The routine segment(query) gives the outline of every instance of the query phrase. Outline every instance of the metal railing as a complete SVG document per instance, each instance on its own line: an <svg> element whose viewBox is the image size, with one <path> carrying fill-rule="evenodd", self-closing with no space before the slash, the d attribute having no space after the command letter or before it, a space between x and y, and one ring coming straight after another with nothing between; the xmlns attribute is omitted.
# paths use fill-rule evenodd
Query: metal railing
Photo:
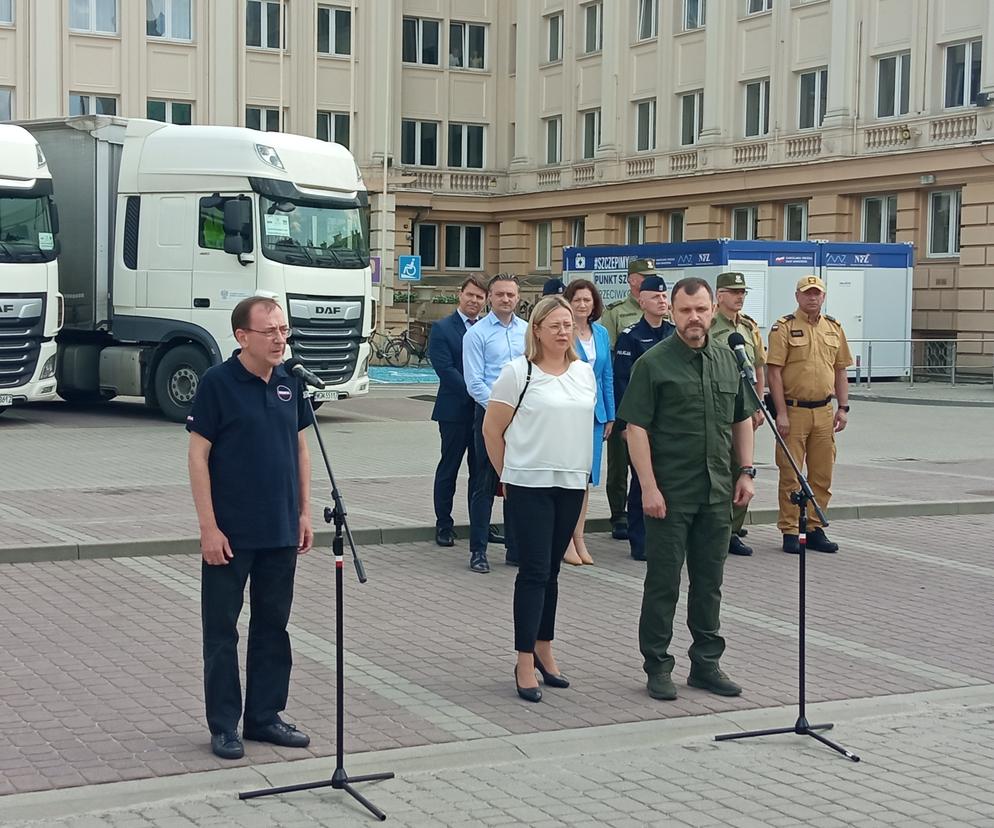
<svg viewBox="0 0 994 828"><path fill-rule="evenodd" d="M863 366L860 353L856 355L856 363L854 368L856 384L865 383L866 387L871 387L874 367L873 356L874 344L902 344L911 347L904 349L905 359L902 364L876 365L878 373L883 369L897 369L902 375L906 372L909 384L914 385L916 368L920 376L925 375L932 379L947 380L954 387L957 382L957 363L959 346L965 343L991 344L994 340L978 338L937 339L920 337L904 339L849 339L850 345L865 345L866 362ZM921 344L923 363L916 365L916 344ZM991 381L994 385L994 355L991 359ZM865 366L865 380L862 374ZM983 357L982 348L979 356Z"/></svg>

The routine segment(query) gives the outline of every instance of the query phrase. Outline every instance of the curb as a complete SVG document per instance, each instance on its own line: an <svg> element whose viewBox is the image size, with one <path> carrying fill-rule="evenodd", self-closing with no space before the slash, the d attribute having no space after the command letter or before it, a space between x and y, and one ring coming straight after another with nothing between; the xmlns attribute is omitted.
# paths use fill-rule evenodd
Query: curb
<svg viewBox="0 0 994 828"><path fill-rule="evenodd" d="M855 399L860 401L923 406L954 407L994 407L994 399L989 400L977 400L946 398L912 398L901 396L889 396L885 393L881 394L870 392L859 392L850 389L850 399Z"/></svg>
<svg viewBox="0 0 994 828"><path fill-rule="evenodd" d="M693 741L711 744L715 733L787 726L797 716L794 708L776 707L546 732L540 732L362 753L346 757L348 768L355 775L388 770L400 775L503 765L513 762L570 758L584 755L669 746ZM233 795L240 791L329 778L334 757L322 757L165 777L0 796L0 816L5 820L58 819L179 799L191 799ZM864 719L921 713L927 705L948 709L989 706L994 698L994 685L982 685L899 695L813 703L806 706L814 717L849 725Z"/></svg>
<svg viewBox="0 0 994 828"><path fill-rule="evenodd" d="M49 562L199 553L199 540L191 537L170 539L140 539L124 541L71 544L56 544L0 548L0 564ZM881 519L911 517L994 514L994 498L952 501L908 502L835 506L831 508L831 520ZM409 543L435 540L434 526L402 526L354 530L352 534L357 546ZM751 510L747 517L747 525L772 525L777 521L777 508ZM611 531L610 521L606 517L587 520L587 531L591 533L606 533ZM330 547L334 536L331 530L315 531L315 546ZM468 537L469 526L462 523L454 527Z"/></svg>

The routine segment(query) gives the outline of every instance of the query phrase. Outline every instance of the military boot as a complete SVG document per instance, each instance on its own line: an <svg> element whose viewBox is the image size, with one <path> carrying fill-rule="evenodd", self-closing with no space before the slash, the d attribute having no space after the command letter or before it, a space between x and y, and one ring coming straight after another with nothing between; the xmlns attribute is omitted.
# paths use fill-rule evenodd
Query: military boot
<svg viewBox="0 0 994 828"><path fill-rule="evenodd" d="M828 553L836 553L839 549L839 545L829 540L821 527L819 527L807 534L806 548L813 551Z"/></svg>
<svg viewBox="0 0 994 828"><path fill-rule="evenodd" d="M647 688L649 696L654 699L661 700L675 700L677 697L677 691L669 673L661 673L657 674L649 675L647 681Z"/></svg>
<svg viewBox="0 0 994 828"><path fill-rule="evenodd" d="M687 682L689 686L707 690L720 696L737 696L741 694L742 688L730 679L718 668L711 669L692 667Z"/></svg>

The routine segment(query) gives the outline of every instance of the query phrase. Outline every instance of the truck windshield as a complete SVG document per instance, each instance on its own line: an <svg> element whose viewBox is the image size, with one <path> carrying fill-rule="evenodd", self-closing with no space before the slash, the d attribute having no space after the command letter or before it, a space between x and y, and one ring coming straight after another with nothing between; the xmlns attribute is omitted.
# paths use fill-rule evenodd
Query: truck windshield
<svg viewBox="0 0 994 828"><path fill-rule="evenodd" d="M365 210L358 206L327 206L318 202L286 200L274 201L262 195L260 199L262 214L261 228L263 253L267 258L284 263L310 267L359 269L369 266L368 218Z"/></svg>
<svg viewBox="0 0 994 828"><path fill-rule="evenodd" d="M56 258L55 240L51 228L49 201L47 196L22 197L0 192L0 262L26 262L51 261Z"/></svg>

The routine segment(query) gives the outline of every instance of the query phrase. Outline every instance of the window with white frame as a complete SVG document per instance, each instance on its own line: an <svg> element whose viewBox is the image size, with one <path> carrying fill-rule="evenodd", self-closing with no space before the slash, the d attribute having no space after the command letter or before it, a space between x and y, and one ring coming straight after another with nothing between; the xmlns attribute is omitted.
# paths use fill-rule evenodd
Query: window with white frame
<svg viewBox="0 0 994 828"><path fill-rule="evenodd" d="M818 69L800 74L799 79L799 94L798 125L799 129L805 129L819 127L823 124L827 102L827 91L828 69Z"/></svg>
<svg viewBox="0 0 994 828"><path fill-rule="evenodd" d="M882 195L880 196L870 196L863 199L861 240L865 242L884 243L895 243L897 230L897 195Z"/></svg>
<svg viewBox="0 0 994 828"><path fill-rule="evenodd" d="M952 108L975 104L981 80L982 41L978 40L948 45L945 49L944 107Z"/></svg>
<svg viewBox="0 0 994 828"><path fill-rule="evenodd" d="M958 256L960 251L960 217L961 193L957 189L947 191L934 191L929 194L928 241L928 255L936 257L947 256Z"/></svg>
<svg viewBox="0 0 994 828"><path fill-rule="evenodd" d="M277 132L281 131L281 124L280 113L278 109L274 108L246 106L246 127L252 129L269 132Z"/></svg>
<svg viewBox="0 0 994 828"><path fill-rule="evenodd" d="M561 126L561 117L557 117L545 119L546 147L546 151L545 160L547 164L560 164L562 155L561 138L562 131Z"/></svg>
<svg viewBox="0 0 994 828"><path fill-rule="evenodd" d="M645 243L646 216L643 214L634 214L626 217L626 243L630 245L641 244Z"/></svg>
<svg viewBox="0 0 994 828"><path fill-rule="evenodd" d="M246 7L246 46L268 49L276 49L285 48L285 38L281 38L281 32L285 27L285 19L281 21L281 11L284 19L287 13L285 5L277 0L247 0Z"/></svg>
<svg viewBox="0 0 994 828"><path fill-rule="evenodd" d="M804 201L785 204L784 221L784 239L789 240L802 241L807 239L808 203Z"/></svg>
<svg viewBox="0 0 994 828"><path fill-rule="evenodd" d="M758 208L754 206L732 208L731 216L731 237L736 240L752 240L756 238L758 229Z"/></svg>
<svg viewBox="0 0 994 828"><path fill-rule="evenodd" d="M636 29L636 40L641 41L651 39L656 37L658 32L658 0L637 0Z"/></svg>
<svg viewBox="0 0 994 828"><path fill-rule="evenodd" d="M146 0L146 36L188 41L192 39L192 6L193 0Z"/></svg>
<svg viewBox="0 0 994 828"><path fill-rule="evenodd" d="M684 0L684 30L692 30L704 27L706 22L706 0Z"/></svg>
<svg viewBox="0 0 994 828"><path fill-rule="evenodd" d="M601 141L601 110L598 108L582 112L582 135L581 158L587 160L594 158Z"/></svg>
<svg viewBox="0 0 994 828"><path fill-rule="evenodd" d="M702 127L703 117L703 90L681 95L681 126L680 141L681 145L693 145L698 141Z"/></svg>
<svg viewBox="0 0 994 828"><path fill-rule="evenodd" d="M74 0L70 5L70 29L76 31L111 34L117 34L117 0ZM0 3L0 19L3 19L2 3Z"/></svg>
<svg viewBox="0 0 994 828"><path fill-rule="evenodd" d="M669 241L672 243L679 243L684 241L685 212L681 210L670 213L669 218Z"/></svg>
<svg viewBox="0 0 994 828"><path fill-rule="evenodd" d="M449 224L444 226L445 234L445 269L477 269L482 267L483 257L483 227L479 225L459 225Z"/></svg>
<svg viewBox="0 0 994 828"><path fill-rule="evenodd" d="M877 59L877 91L876 112L877 118L883 118L907 114L909 110L910 72L910 51L881 58Z"/></svg>
<svg viewBox="0 0 994 828"><path fill-rule="evenodd" d="M401 163L408 165L438 166L438 123L434 122L403 119L401 123L402 140L401 147Z"/></svg>
<svg viewBox="0 0 994 828"><path fill-rule="evenodd" d="M0 122L5 121L13 120L13 90L9 88L0 87Z"/></svg>
<svg viewBox="0 0 994 828"><path fill-rule="evenodd" d="M574 219L573 220L571 226L571 238L572 246L583 246L585 242L585 217L579 217Z"/></svg>
<svg viewBox="0 0 994 828"><path fill-rule="evenodd" d="M487 25L462 22L449 22L449 67L482 70L486 68Z"/></svg>
<svg viewBox="0 0 994 828"><path fill-rule="evenodd" d="M422 268L427 269L438 269L438 224L418 223L416 227L414 238L414 254L420 256Z"/></svg>
<svg viewBox="0 0 994 828"><path fill-rule="evenodd" d="M188 102L148 99L146 103L146 117L151 120L180 125L190 125L192 121L192 104Z"/></svg>
<svg viewBox="0 0 994 828"><path fill-rule="evenodd" d="M14 0L0 0L0 24L13 24L14 20Z"/></svg>
<svg viewBox="0 0 994 828"><path fill-rule="evenodd" d="M100 115L117 115L117 98L109 96L100 96L81 93L69 93L69 116L75 116L96 114Z"/></svg>
<svg viewBox="0 0 994 828"><path fill-rule="evenodd" d="M769 120L770 104L769 100L770 88L770 80L766 78L745 84L745 126L744 133L746 137L754 137L769 135Z"/></svg>
<svg viewBox="0 0 994 828"><path fill-rule="evenodd" d="M771 11L773 7L773 0L747 0L747 14L756 14Z"/></svg>
<svg viewBox="0 0 994 828"><path fill-rule="evenodd" d="M448 130L448 166L480 169L484 168L484 151L485 129L484 125L450 123Z"/></svg>
<svg viewBox="0 0 994 828"><path fill-rule="evenodd" d="M350 144L350 120L347 112L318 111L316 121L316 137L320 140L334 142L348 148Z"/></svg>
<svg viewBox="0 0 994 828"><path fill-rule="evenodd" d="M561 62L563 55L563 14L555 14L546 17L547 42L547 61L550 63Z"/></svg>
<svg viewBox="0 0 994 828"><path fill-rule="evenodd" d="M324 6L319 6L317 21L317 53L341 56L347 56L351 54L351 31L352 27L351 12L350 8L343 8Z"/></svg>
<svg viewBox="0 0 994 828"><path fill-rule="evenodd" d="M439 53L440 25L439 21L405 16L402 25L402 62L439 66Z"/></svg>
<svg viewBox="0 0 994 828"><path fill-rule="evenodd" d="M584 52L588 54L601 51L603 47L603 2L599 0L585 6L583 11L584 15Z"/></svg>
<svg viewBox="0 0 994 828"><path fill-rule="evenodd" d="M636 136L635 147L636 151L650 151L656 149L656 98L636 102Z"/></svg>
<svg viewBox="0 0 994 828"><path fill-rule="evenodd" d="M552 246L552 226L551 222L540 222L536 224L536 268L540 270L547 270L551 268Z"/></svg>

